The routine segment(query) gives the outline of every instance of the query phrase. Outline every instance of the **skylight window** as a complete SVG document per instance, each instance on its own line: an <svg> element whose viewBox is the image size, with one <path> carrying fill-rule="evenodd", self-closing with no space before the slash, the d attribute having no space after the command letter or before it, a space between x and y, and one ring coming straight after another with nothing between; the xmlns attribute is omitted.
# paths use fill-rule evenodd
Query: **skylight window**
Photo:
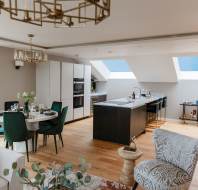
<svg viewBox="0 0 198 190"><path fill-rule="evenodd" d="M175 57L173 58L175 66L175 67L177 73L178 79L183 80L198 80L198 56L183 56L179 57Z"/></svg>
<svg viewBox="0 0 198 190"><path fill-rule="evenodd" d="M178 57L179 66L181 71L197 71L198 73L198 57L196 56L187 56L189 57L185 56L187 57Z"/></svg>
<svg viewBox="0 0 198 190"><path fill-rule="evenodd" d="M129 66L127 61L122 59L106 59L104 60L92 60L90 61L93 66L97 67L97 70L100 72L105 73L105 75L108 75L107 79L136 79L135 75L134 75Z"/></svg>
<svg viewBox="0 0 198 190"><path fill-rule="evenodd" d="M103 62L107 68L108 68L110 72L131 72L128 64L125 60L103 60Z"/></svg>

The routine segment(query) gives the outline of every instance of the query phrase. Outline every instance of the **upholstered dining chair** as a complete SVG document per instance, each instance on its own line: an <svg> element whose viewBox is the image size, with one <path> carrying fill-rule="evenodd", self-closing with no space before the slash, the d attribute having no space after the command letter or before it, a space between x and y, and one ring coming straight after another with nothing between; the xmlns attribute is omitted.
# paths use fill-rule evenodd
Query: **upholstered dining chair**
<svg viewBox="0 0 198 190"><path fill-rule="evenodd" d="M36 133L36 145L35 147L37 151L37 146L38 136L39 134L43 134L44 136L48 136L52 135L54 136L54 140L56 152L56 154L58 153L57 146L56 136L58 135L62 143L62 146L64 146L63 140L62 137L62 133L64 125L67 112L68 108L69 107L64 107L59 118L58 117L58 121L57 125L54 126L54 125L44 126L39 129Z"/></svg>
<svg viewBox="0 0 198 190"><path fill-rule="evenodd" d="M11 110L11 106L13 106L15 104L19 104L19 101L8 101L4 103L4 110L7 111Z"/></svg>
<svg viewBox="0 0 198 190"><path fill-rule="evenodd" d="M26 149L27 159L29 163L28 141L30 139L32 139L32 148L34 151L34 136L33 132L27 130L26 122L25 121L25 117L23 113L21 112L4 112L3 116L4 118L4 126L6 143L6 147L7 149L9 145L13 148L13 143L16 142L22 142L24 141L26 145Z"/></svg>
<svg viewBox="0 0 198 190"><path fill-rule="evenodd" d="M39 122L39 128L44 128L44 126L47 131L49 126L50 129L51 127L52 126L56 126L58 124L58 120L61 114L62 108L62 102L57 101L53 101L51 106L51 110L54 111L58 112L58 117L54 119L46 121ZM43 145L47 145L47 136L45 135L43 135Z"/></svg>
<svg viewBox="0 0 198 190"><path fill-rule="evenodd" d="M165 130L161 129L156 129L154 132L153 139L155 147L156 153L156 159L144 161L140 163L135 167L134 172L135 183L132 190L135 190L139 184L144 190L186 190L189 188L194 172L197 163L198 155L198 140L182 135Z"/></svg>

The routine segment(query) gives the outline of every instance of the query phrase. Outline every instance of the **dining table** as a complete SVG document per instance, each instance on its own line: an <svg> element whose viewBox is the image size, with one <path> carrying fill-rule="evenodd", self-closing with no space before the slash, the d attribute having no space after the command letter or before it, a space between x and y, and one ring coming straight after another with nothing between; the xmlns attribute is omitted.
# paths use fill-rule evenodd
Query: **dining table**
<svg viewBox="0 0 198 190"><path fill-rule="evenodd" d="M44 121L48 121L54 119L58 117L58 112L53 111L54 113L55 114L50 114L46 112L42 113L38 112L31 112L30 111L29 116L26 120L26 125L28 130L36 133L36 132L39 128L39 122ZM16 151L21 153L25 153L26 151L26 149L25 142L15 142L13 145L13 149ZM30 152L35 150L32 150L32 139L28 140L29 152ZM0 124L3 128L4 119L3 121L3 115L1 115L0 118Z"/></svg>

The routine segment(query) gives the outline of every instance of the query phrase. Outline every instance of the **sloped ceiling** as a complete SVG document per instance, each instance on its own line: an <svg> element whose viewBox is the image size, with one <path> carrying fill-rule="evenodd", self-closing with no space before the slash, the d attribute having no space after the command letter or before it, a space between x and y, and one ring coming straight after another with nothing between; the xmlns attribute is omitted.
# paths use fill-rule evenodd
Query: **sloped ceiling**
<svg viewBox="0 0 198 190"><path fill-rule="evenodd" d="M126 59L128 62L136 78L139 82L176 82L178 81L176 71L173 62L172 56L170 55L141 55L143 56L139 56L127 57Z"/></svg>

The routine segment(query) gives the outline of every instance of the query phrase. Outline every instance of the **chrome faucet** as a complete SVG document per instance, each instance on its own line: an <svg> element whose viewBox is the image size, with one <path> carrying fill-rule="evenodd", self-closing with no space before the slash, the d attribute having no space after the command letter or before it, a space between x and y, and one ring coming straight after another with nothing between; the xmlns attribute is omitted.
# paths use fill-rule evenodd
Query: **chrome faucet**
<svg viewBox="0 0 198 190"><path fill-rule="evenodd" d="M132 91L134 92L136 97L139 97L140 99L141 95L141 88L139 87L133 87ZM137 96L136 91L137 89L139 91L139 95Z"/></svg>

